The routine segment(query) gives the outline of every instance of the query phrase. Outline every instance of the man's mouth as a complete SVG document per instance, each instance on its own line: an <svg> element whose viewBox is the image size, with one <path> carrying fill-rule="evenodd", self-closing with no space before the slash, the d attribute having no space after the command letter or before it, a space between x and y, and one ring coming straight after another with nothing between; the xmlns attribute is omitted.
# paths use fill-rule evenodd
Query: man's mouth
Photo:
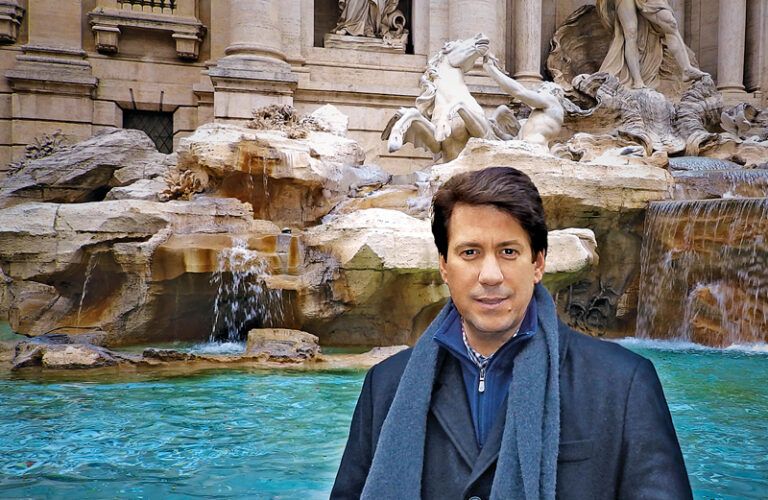
<svg viewBox="0 0 768 500"><path fill-rule="evenodd" d="M505 301L508 297L478 297L474 299L474 300L485 306L493 306L498 305Z"/></svg>

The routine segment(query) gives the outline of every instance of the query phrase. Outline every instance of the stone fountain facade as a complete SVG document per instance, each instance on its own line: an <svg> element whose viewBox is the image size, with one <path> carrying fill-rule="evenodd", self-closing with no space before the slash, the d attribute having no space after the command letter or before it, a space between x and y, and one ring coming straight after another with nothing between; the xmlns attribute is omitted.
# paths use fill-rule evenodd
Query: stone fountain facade
<svg viewBox="0 0 768 500"><path fill-rule="evenodd" d="M691 51L671 57L668 45L661 45L660 79L643 86L603 67L600 50L583 51L585 39L598 48L611 45L611 37L592 7L562 2L472 2L476 16L457 16L468 2L448 1L448 21L425 2L388 2L380 18L348 6L320 47L308 46L304 2L234 1L217 3L178 1L147 11L143 2L101 1L85 14L92 28L95 53L27 44L6 76L17 109L33 125L44 102L49 124L60 125L83 105L99 111L99 127L86 116L73 127L38 139L6 171L0 187L0 313L21 334L97 335L107 345L216 337L221 275L240 273L221 256L240 247L261 264L248 290L270 290L272 304L253 304L254 312L277 306L280 314L255 313L244 319L240 330L269 327L303 329L332 345L388 345L412 343L446 300L428 222L429 197L436 187L455 173L498 165L513 165L529 174L541 191L550 225L551 251L544 280L569 322L592 335L631 335L668 336L645 328L680 313L668 304L656 319L638 318L638 306L660 291L647 287L640 261L650 255L680 255L674 245L690 245L685 238L661 238L673 248L642 249L655 238L643 229L648 203L691 198L767 197L768 125L761 72L750 65L741 84L732 81L740 57L699 65ZM180 82L167 97L160 83L160 107L174 105L172 155L157 152L158 137L120 128L120 120L152 108L144 77L127 87L93 75L138 50L131 37L144 32L171 39L179 75L192 74L202 54L210 55L188 101ZM721 345L737 308L731 307L718 327L716 292L739 285L733 276L724 286L677 280L674 289L708 315L693 335L698 342ZM765 27L747 24L746 12L768 13L766 2L737 3L719 33L722 46L732 51L735 36L762 54ZM544 6L561 16L544 71L542 47L530 27L544 26ZM768 310L763 293L756 293L748 305L756 317ZM18 7L21 16L46 14L44 1ZM765 259L763 246L744 250L745 259ZM698 20L669 26L679 38ZM511 26L498 24L507 11L517 14ZM215 26L228 29L228 39L214 39ZM79 31L67 43L87 45ZM147 70L146 61L133 62L132 71ZM679 3L671 2L667 11L680 14ZM53 68L62 85L50 85ZM742 62L754 61L752 53L743 51ZM43 38L31 26L25 36ZM541 83L547 71L556 81ZM73 22L75 13L58 12ZM55 117L59 104L69 110Z"/></svg>

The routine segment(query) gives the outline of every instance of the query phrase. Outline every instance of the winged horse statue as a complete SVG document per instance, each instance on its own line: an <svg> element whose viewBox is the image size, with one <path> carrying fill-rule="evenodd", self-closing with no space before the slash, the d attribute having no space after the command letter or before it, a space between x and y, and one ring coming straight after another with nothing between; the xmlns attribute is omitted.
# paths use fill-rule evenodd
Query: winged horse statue
<svg viewBox="0 0 768 500"><path fill-rule="evenodd" d="M464 74L472 69L478 57L484 57L489 51L489 39L481 33L471 38L446 43L441 50L428 61L428 66L420 80L421 95L417 99L415 108L400 108L390 120L382 133L381 138L388 141L389 152L398 151L406 142L431 151L435 160L449 161L457 157L471 137L501 140L514 139L520 128L513 112L506 106L499 106L488 119L481 107L470 93L464 80Z"/></svg>

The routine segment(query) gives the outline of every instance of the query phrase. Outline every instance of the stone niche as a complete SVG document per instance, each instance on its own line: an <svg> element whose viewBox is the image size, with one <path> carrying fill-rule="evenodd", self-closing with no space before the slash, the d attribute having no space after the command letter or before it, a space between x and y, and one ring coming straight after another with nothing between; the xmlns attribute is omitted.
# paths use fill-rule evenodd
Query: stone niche
<svg viewBox="0 0 768 500"><path fill-rule="evenodd" d="M200 45L208 29L195 16L196 0L180 0L174 3L168 2L123 2L112 0L100 0L99 4L88 16L97 49L102 54L115 54L119 52L119 40L122 28L168 32L175 42L177 56L182 60L193 61L198 60Z"/></svg>

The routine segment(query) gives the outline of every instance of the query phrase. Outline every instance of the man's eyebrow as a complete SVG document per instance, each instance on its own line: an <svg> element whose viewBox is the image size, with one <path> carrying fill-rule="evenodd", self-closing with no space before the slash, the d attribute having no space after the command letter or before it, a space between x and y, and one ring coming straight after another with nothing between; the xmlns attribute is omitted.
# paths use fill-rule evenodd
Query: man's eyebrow
<svg viewBox="0 0 768 500"><path fill-rule="evenodd" d="M453 247L457 249L460 248L471 247L475 247L482 246L482 244L478 242L473 241L464 241L456 243ZM495 245L497 247L501 247L513 245L521 245L523 240L517 239L510 239L512 240L507 240L500 242Z"/></svg>

